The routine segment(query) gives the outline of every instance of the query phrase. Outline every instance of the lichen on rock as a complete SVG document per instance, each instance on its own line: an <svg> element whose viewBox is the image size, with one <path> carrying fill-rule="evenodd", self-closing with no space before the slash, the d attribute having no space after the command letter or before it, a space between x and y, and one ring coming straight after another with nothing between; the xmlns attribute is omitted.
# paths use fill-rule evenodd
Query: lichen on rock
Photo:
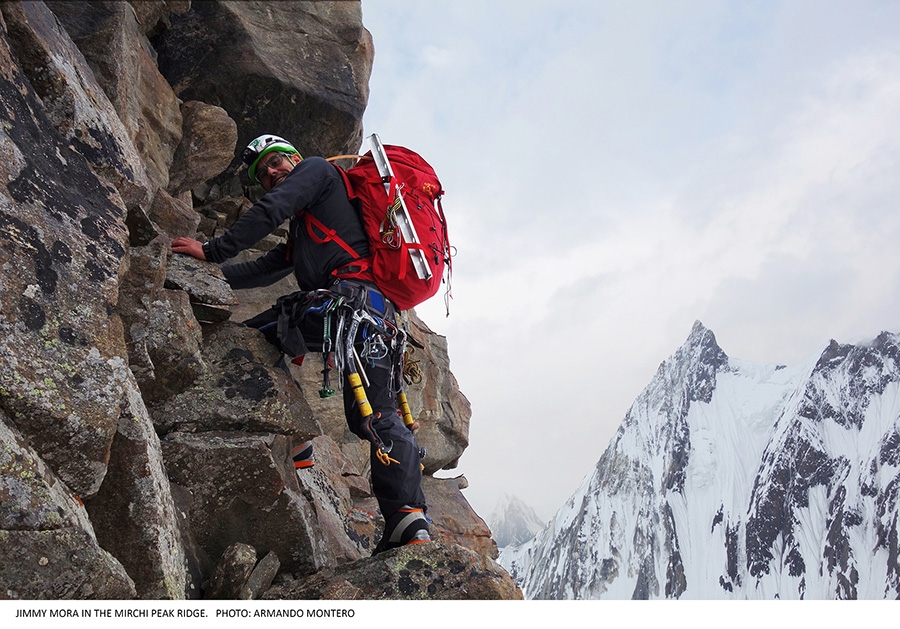
<svg viewBox="0 0 900 629"><path fill-rule="evenodd" d="M372 39L361 23L360 3L17 2L0 2L0 173L6 185L0 188L0 580L7 598L169 598L294 596L284 585L304 578L319 579L309 595L367 594L364 574L379 570L393 582L378 598L514 598L520 596L510 578L487 557L497 555L488 530L460 493L461 481L425 481L433 494L434 543L369 558L384 525L368 480L368 445L348 433L339 397L318 398L314 355L304 369L277 367L278 354L259 332L238 323L294 289L288 279L268 290L232 292L217 266L170 252L171 239L180 236L214 237L230 226L259 197L240 172L234 150L259 133L261 121L296 141L303 154L337 154L358 148L372 62ZM468 443L469 406L449 371L446 343L411 314L408 324L426 348L419 357L426 377L408 390L426 447L425 473L454 466ZM296 472L289 451L306 439L314 441L317 465ZM231 586L215 591L210 581L226 550L245 549L241 561L224 561ZM283 234L277 231L259 247L270 249Z"/></svg>

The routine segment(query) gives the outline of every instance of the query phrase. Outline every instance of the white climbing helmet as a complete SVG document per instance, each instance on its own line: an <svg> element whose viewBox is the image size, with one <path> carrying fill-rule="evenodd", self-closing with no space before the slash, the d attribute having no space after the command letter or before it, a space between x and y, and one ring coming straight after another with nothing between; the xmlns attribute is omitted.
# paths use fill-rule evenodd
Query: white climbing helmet
<svg viewBox="0 0 900 629"><path fill-rule="evenodd" d="M256 172L256 168L258 163L263 156L271 152L276 151L288 154L294 154L301 155L294 146L279 136L269 134L265 134L258 137L251 142L243 151L241 155L242 161L248 165L248 173L252 181L259 182Z"/></svg>

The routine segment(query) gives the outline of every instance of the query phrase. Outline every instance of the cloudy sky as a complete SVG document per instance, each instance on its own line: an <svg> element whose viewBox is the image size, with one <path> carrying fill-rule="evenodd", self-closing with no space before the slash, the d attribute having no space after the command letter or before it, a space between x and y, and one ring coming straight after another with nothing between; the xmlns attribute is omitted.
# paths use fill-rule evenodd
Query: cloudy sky
<svg viewBox="0 0 900 629"><path fill-rule="evenodd" d="M696 319L712 330L727 355L745 360L789 364L820 351L831 338L848 344L873 338L879 331L900 329L900 2L775 2L550 0L470 1L363 0L363 21L374 36L376 55L365 127L387 143L409 145L435 165L443 184L452 244L457 248L450 318L445 318L440 297L417 309L428 325L448 338L452 369L473 407L469 447L456 471L469 479L466 497L486 520L503 492L517 494L548 520L598 460L629 407L662 362L682 344Z"/></svg>

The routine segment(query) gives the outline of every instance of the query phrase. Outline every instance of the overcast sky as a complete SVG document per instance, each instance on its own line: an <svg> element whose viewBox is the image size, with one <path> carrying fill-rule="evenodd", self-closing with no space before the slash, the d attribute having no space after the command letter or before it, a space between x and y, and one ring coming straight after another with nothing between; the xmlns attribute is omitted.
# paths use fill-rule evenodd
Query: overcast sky
<svg viewBox="0 0 900 629"><path fill-rule="evenodd" d="M516 494L549 520L599 459L629 407L662 362L683 343L696 319L710 328L729 357L789 365L818 352L833 338L846 344L871 339L882 330L900 330L900 2L527 1L469 1L363 0L363 21L374 37L376 53L365 125L386 143L410 146L433 163L443 184L452 245L456 247L451 315L445 319L440 297L416 309L429 326L448 338L452 370L473 407L469 446L458 469L471 483L464 495L486 520L503 492Z"/></svg>

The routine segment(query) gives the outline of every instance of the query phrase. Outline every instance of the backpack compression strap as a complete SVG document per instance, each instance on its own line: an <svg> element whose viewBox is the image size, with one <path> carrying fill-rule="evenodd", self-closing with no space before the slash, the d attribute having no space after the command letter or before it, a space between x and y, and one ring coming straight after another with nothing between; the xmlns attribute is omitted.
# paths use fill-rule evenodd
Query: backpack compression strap
<svg viewBox="0 0 900 629"><path fill-rule="evenodd" d="M312 240L318 244L324 244L331 241L338 245L354 259L342 267L332 271L332 275L351 278L367 278L372 263L369 258L360 257L357 252L338 236L336 231L330 228L308 212L303 212L308 234ZM354 266L352 270L347 269Z"/></svg>

